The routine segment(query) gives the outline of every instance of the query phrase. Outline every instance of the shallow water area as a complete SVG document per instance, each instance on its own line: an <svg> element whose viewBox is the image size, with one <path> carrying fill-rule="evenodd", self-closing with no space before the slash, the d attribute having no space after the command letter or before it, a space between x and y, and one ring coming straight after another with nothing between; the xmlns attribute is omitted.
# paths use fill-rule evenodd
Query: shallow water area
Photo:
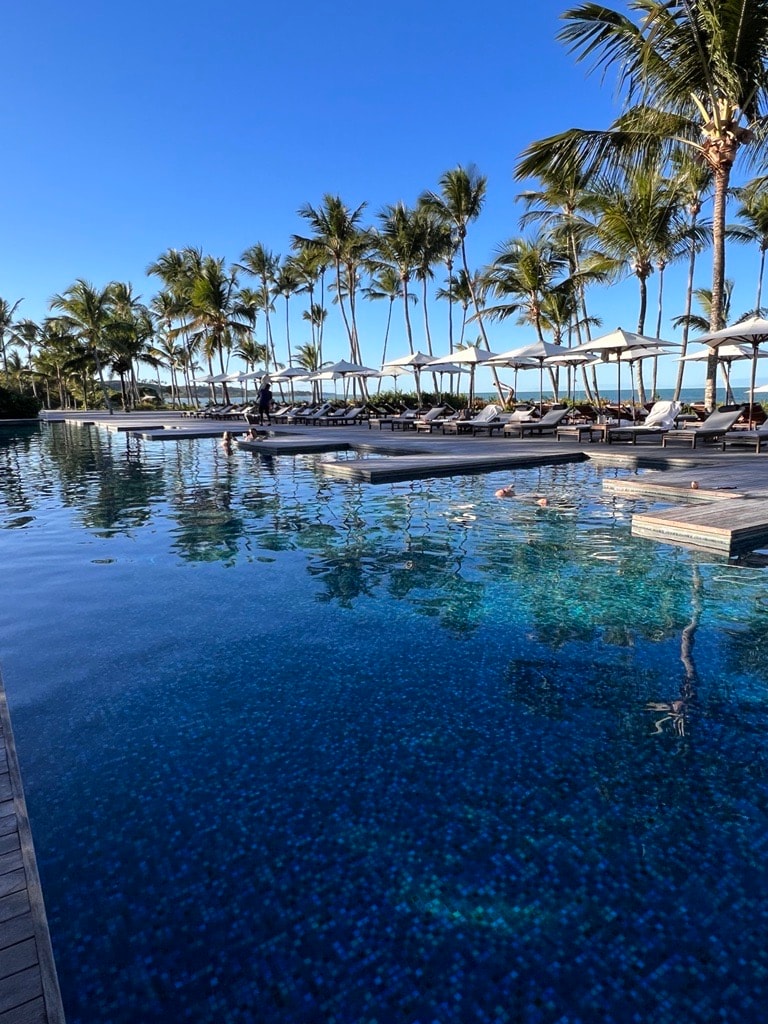
<svg viewBox="0 0 768 1024"><path fill-rule="evenodd" d="M0 435L0 546L7 585L0 589L0 659L9 699L69 1024L156 1021L378 1024L516 1022L761 1021L768 988L768 783L766 674L767 577L758 560L731 562L630 538L630 518L639 503L601 493L601 478L627 472L582 464L374 486L329 481L318 457L223 451L214 439L162 444L59 424ZM512 481L515 497L496 500L494 490Z"/></svg>

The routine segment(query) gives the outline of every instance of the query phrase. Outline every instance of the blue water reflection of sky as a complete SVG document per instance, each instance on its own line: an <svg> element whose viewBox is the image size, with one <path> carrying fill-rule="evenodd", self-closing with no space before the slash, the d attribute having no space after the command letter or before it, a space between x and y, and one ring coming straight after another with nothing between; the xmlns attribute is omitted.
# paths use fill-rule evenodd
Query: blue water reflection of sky
<svg viewBox="0 0 768 1024"><path fill-rule="evenodd" d="M63 425L0 440L0 659L12 713L69 1024L156 1022L497 1022L760 1021L767 994L766 590L764 570L630 538L631 501L601 495L599 472L590 466L550 467L513 474L519 500L500 502L492 494L511 474L419 481L375 488L326 481L315 457L266 459L237 452L228 457L211 440L158 446ZM526 498L547 495L546 509Z"/></svg>

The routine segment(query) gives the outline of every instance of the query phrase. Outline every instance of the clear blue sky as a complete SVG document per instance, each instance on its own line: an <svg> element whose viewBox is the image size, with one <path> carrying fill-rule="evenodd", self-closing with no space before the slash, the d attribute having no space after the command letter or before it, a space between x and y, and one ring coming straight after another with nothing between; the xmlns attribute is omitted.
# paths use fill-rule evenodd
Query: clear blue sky
<svg viewBox="0 0 768 1024"><path fill-rule="evenodd" d="M340 195L351 206L367 201L371 223L384 203L413 201L451 166L474 163L489 180L486 208L467 239L474 268L491 260L500 241L519 233L515 196L524 187L511 176L519 153L533 140L572 126L605 127L616 113L613 84L588 75L555 39L564 2L553 0L417 3L392 0L387 4L249 3L239 0L219 5L192 0L139 0L118 6L109 2L42 0L34 4L10 4L4 12L0 137L3 141L3 186L0 192L0 295L12 302L23 297L19 315L43 319L51 296L82 276L101 287L111 280L130 281L147 300L159 286L145 275L145 266L167 248L195 245L233 262L255 241L286 255L291 234L305 229L296 211L304 202L319 203L325 191ZM637 323L637 287L631 282L592 293L591 307L608 329ZM753 305L756 254L741 249L728 269L737 278L736 311ZM365 361L378 363L385 304L363 304L362 332ZM507 323L489 327L492 348L501 351L532 340L530 331ZM332 307L328 319L326 356L340 358L348 354L341 323ZM669 272L665 286L669 316L683 312L684 270ZM447 349L445 327L445 303L434 310L435 351ZM407 351L398 308L390 354ZM708 285L709 256L703 257L697 284ZM294 342L310 340L301 336L298 302ZM656 308L651 308L646 329L652 334Z"/></svg>

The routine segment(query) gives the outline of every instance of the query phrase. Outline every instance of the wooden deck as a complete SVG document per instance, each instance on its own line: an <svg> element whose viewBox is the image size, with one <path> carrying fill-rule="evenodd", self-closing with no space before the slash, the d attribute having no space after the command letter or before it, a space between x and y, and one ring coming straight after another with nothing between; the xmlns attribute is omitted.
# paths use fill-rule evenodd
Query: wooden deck
<svg viewBox="0 0 768 1024"><path fill-rule="evenodd" d="M0 676L0 1024L64 1024L64 1017L24 796L3 683Z"/></svg>
<svg viewBox="0 0 768 1024"><path fill-rule="evenodd" d="M633 514L631 531L634 536L699 548L729 556L760 547L768 543L768 499L735 498L729 501L719 501L675 507L661 511Z"/></svg>
<svg viewBox="0 0 768 1024"><path fill-rule="evenodd" d="M579 453L538 452L530 448L526 451L502 447L495 453L480 452L461 455L453 453L444 455L433 453L385 458L374 458L323 463L322 470L324 474L340 480L357 481L375 484L433 477L476 474L514 468L525 468L538 465L584 461L584 456Z"/></svg>
<svg viewBox="0 0 768 1024"><path fill-rule="evenodd" d="M334 479L376 484L420 478L472 474L589 459L603 466L619 466L662 471L604 481L604 489L629 496L659 499L678 507L633 517L633 534L729 554L768 544L768 457L758 454L724 453L713 446L682 451L654 446L610 446L577 436L517 439L424 434L413 431L375 431L375 440L367 425L347 425L342 432L330 427L320 433L311 426L273 424L264 438L250 443L239 438L246 425L239 421L189 420L176 413L116 416L90 412L67 416L69 420L131 430L145 439L166 441L219 436L226 430L232 434L238 449L273 455L309 454L351 450L381 456L325 462L321 470ZM698 489L691 489L691 480L698 482Z"/></svg>

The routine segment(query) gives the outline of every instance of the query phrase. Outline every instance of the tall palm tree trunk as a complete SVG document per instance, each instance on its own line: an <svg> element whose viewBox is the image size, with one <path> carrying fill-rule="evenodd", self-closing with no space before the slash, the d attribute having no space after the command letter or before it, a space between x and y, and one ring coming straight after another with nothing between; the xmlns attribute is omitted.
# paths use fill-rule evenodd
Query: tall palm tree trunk
<svg viewBox="0 0 768 1024"><path fill-rule="evenodd" d="M725 224L727 193L729 186L731 163L724 159L714 170L714 192L712 242L713 257L712 272L712 287L710 331L720 330L724 326L723 309L725 278ZM717 351L714 347L707 361L704 401L707 410L714 409L716 402Z"/></svg>

